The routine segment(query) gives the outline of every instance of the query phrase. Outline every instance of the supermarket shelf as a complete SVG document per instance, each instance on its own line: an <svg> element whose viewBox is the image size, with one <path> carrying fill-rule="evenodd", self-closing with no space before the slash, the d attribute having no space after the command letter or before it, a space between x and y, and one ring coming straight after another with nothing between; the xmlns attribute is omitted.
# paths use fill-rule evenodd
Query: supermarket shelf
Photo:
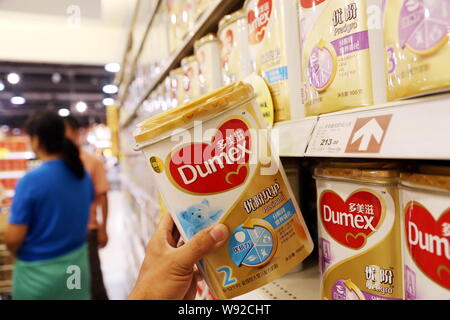
<svg viewBox="0 0 450 320"><path fill-rule="evenodd" d="M35 158L35 154L32 152L7 152L9 153L1 154L0 152L0 160L30 160Z"/></svg>
<svg viewBox="0 0 450 320"><path fill-rule="evenodd" d="M26 171L0 171L0 179L19 179L23 177L25 175Z"/></svg>
<svg viewBox="0 0 450 320"><path fill-rule="evenodd" d="M177 66L185 56L192 52L195 41L205 35L213 29L216 28L221 18L233 10L237 4L241 4L242 0L216 0L204 14L200 17L192 31L186 36L184 41L178 50L173 53L168 59L164 66L162 66L161 71L157 78L150 84L145 93L138 101L137 103L130 113L126 115L120 125L122 128L127 126L132 120L139 108L155 88L160 84L173 68Z"/></svg>
<svg viewBox="0 0 450 320"><path fill-rule="evenodd" d="M306 266L303 270L294 273L290 273L279 279L261 288L249 293L236 298L236 300L316 300L320 300L320 275L317 263L316 262Z"/></svg>
<svg viewBox="0 0 450 320"><path fill-rule="evenodd" d="M450 114L450 94L431 96L392 103L380 106L353 110L320 116L313 133L306 152L306 157L331 157L364 158L450 160L450 132L449 128Z"/></svg>
<svg viewBox="0 0 450 320"><path fill-rule="evenodd" d="M275 124L273 130L276 130L278 136L279 146L278 153L284 157L304 157L311 137L314 129L318 121L318 117L310 117L305 119L286 121Z"/></svg>
<svg viewBox="0 0 450 320"><path fill-rule="evenodd" d="M149 21L138 50L136 56L131 64L131 74L132 76L123 83L120 84L121 90L120 88L120 93L118 99L118 104L121 105L125 102L128 94L128 89L134 79L134 75L136 71L137 63L145 44L146 39L152 25L158 9L162 1L158 0L153 7L153 10L150 16ZM135 26L137 15L139 8L139 3L134 11L130 30L128 35L129 39L128 44L132 43L132 30ZM124 56L124 58L126 57L127 51Z"/></svg>

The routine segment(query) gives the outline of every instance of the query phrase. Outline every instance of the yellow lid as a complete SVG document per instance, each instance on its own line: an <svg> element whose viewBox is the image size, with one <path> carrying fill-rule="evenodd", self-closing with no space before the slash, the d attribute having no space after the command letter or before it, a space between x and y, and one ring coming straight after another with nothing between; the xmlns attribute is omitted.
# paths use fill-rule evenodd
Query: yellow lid
<svg viewBox="0 0 450 320"><path fill-rule="evenodd" d="M180 75L184 75L184 70L183 72L182 68L177 68L172 70L171 70L169 74L171 78L172 77L175 77Z"/></svg>
<svg viewBox="0 0 450 320"><path fill-rule="evenodd" d="M401 173L401 182L404 182L421 186L449 190L450 192L450 166L441 166L425 165L421 165L417 173Z"/></svg>
<svg viewBox="0 0 450 320"><path fill-rule="evenodd" d="M203 96L196 100L189 103L157 115L139 124L135 134L135 141L139 144L147 142L169 131L182 127L191 123L196 120L204 119L213 116L247 101L254 97L254 92L252 86L241 82L237 82Z"/></svg>
<svg viewBox="0 0 450 320"><path fill-rule="evenodd" d="M197 61L197 59L195 55L191 55L186 57L181 60L181 65L182 67L186 65L195 61Z"/></svg>
<svg viewBox="0 0 450 320"><path fill-rule="evenodd" d="M236 21L240 19L245 18L246 14L244 10L242 9L231 14L227 15L220 20L218 29L219 29L218 33L221 33L222 29Z"/></svg>
<svg viewBox="0 0 450 320"><path fill-rule="evenodd" d="M194 48L196 52L200 47L209 42L214 41L219 41L219 40L215 34L211 33L210 33L205 36L194 42Z"/></svg>
<svg viewBox="0 0 450 320"><path fill-rule="evenodd" d="M334 161L324 162L315 169L315 175L325 177L339 177L348 179L363 180L396 180L400 175L398 168L398 164L396 162L374 161L368 161L364 160L360 161Z"/></svg>

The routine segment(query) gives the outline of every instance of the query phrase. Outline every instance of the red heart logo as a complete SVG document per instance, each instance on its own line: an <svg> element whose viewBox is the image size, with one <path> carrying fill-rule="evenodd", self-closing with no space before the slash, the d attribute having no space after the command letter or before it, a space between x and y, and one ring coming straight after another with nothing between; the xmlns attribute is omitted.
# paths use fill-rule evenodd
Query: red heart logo
<svg viewBox="0 0 450 320"><path fill-rule="evenodd" d="M381 202L375 194L367 191L360 191L353 194L344 202L339 195L331 191L325 191L320 198L320 207L319 211L321 220L327 231L336 241L347 247L354 249L358 249L364 246L368 237L377 230L378 225L381 219L383 210Z"/></svg>
<svg viewBox="0 0 450 320"><path fill-rule="evenodd" d="M223 124L217 131L210 144L194 143L185 146L172 153L169 165L169 173L172 182L186 191L197 194L213 194L226 191L239 186L245 182L249 173L248 163L250 158L251 148L251 140L248 128L245 122L239 119L232 119Z"/></svg>
<svg viewBox="0 0 450 320"><path fill-rule="evenodd" d="M433 217L428 210L418 203L412 202L407 208L405 212L405 219L406 241L408 249L412 258L416 264L427 276L440 285L450 290L450 209L443 213L437 221Z"/></svg>
<svg viewBox="0 0 450 320"><path fill-rule="evenodd" d="M247 20L249 28L249 40L251 44L256 44L260 42L264 39L265 34L265 30L270 20L271 15L272 11L272 0L259 0L257 4L257 13L255 13L255 10L250 10L248 13Z"/></svg>

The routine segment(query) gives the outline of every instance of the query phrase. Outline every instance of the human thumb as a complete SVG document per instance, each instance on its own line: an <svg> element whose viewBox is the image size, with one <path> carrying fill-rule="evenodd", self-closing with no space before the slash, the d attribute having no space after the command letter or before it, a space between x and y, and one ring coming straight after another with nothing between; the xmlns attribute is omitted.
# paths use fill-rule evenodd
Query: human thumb
<svg viewBox="0 0 450 320"><path fill-rule="evenodd" d="M178 249L179 251L179 262L186 266L192 266L200 260L209 254L213 252L218 248L228 239L229 235L228 229L225 225L221 224L217 224L199 232L189 241L185 245Z"/></svg>

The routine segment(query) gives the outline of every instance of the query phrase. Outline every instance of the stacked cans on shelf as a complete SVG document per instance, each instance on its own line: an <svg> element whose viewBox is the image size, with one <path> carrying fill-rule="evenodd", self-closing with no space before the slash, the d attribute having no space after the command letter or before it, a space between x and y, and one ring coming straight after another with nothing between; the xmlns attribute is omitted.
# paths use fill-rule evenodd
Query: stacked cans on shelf
<svg viewBox="0 0 450 320"><path fill-rule="evenodd" d="M399 163L359 161L361 162L338 162L324 163L314 171L317 179L320 271L322 276L321 293L323 299L343 300L434 299L450 299L450 167L421 165L407 172L401 171Z"/></svg>

